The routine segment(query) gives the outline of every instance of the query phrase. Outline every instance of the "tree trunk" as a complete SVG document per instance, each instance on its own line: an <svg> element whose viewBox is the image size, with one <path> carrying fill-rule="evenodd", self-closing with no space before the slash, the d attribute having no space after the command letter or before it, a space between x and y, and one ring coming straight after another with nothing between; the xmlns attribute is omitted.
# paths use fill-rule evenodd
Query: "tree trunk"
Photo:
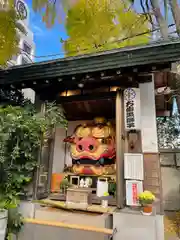
<svg viewBox="0 0 180 240"><path fill-rule="evenodd" d="M174 20L176 27L177 33L180 37L180 9L178 5L178 2L175 0L169 0L169 4L171 8L171 10Z"/></svg>
<svg viewBox="0 0 180 240"><path fill-rule="evenodd" d="M158 0L151 0L151 3L153 10L154 15L158 24L159 25L161 34L164 40L168 40L169 35L168 32L168 26L162 14L161 13L161 12Z"/></svg>

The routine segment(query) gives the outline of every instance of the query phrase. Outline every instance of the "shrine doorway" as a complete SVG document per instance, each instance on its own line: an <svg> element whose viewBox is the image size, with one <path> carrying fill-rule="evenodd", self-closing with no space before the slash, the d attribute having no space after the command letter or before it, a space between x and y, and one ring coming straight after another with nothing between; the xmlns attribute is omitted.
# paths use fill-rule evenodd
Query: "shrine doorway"
<svg viewBox="0 0 180 240"><path fill-rule="evenodd" d="M69 144L63 142L64 139L69 136L72 136L74 131L78 125L82 124L91 124L95 118L99 117L103 117L106 121L111 123L115 131L116 130L115 125L116 125L115 121L116 103L116 91L108 93L98 93L94 96L90 95L88 99L81 96L74 97L70 96L66 98L61 98L61 104L65 111L68 122L68 127L67 131L60 128L56 128L55 140L54 145L54 153L52 165L51 190L51 194L50 198L54 200L65 200L65 196L59 193L54 189L56 184L54 183L55 179L60 173L64 174L64 171L66 167L72 164L72 159L70 153L70 149ZM96 192L96 186L97 176L92 176L93 188L93 203L99 204L100 202L96 196L95 198ZM116 206L116 196L113 196L112 200L110 201L112 205ZM116 172L111 177L116 178ZM66 170L66 175L68 172Z"/></svg>

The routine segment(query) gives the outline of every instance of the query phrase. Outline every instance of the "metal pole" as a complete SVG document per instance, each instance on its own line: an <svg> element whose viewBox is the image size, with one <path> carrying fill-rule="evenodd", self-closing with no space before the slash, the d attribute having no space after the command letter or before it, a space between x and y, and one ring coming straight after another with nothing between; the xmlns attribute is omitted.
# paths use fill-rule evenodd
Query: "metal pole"
<svg viewBox="0 0 180 240"><path fill-rule="evenodd" d="M123 94L123 90L117 90L116 101L116 203L118 208L123 208L124 204L124 141L122 135L123 137L124 129L124 109Z"/></svg>

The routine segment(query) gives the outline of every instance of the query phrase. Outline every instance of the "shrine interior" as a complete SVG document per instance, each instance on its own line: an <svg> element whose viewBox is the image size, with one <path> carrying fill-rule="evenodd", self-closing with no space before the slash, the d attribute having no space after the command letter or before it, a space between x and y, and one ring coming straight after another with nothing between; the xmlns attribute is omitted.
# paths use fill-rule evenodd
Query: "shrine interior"
<svg viewBox="0 0 180 240"><path fill-rule="evenodd" d="M53 95L56 96L56 102L60 104L63 108L68 122L68 127L67 131L62 128L56 128L52 164L51 189L51 194L50 198L53 200L66 200L66 192L62 191L60 186L64 178L67 178L69 184L79 187L83 180L90 179L91 185L88 187L92 190L93 196L92 202L100 205L101 201L97 194L97 187L99 182L102 186L104 180L104 185L107 189L106 190L111 196L109 203L111 205L116 205L116 170L112 174L94 173L96 172L88 173L79 172L73 169L73 162L71 148L72 142L67 142L67 137L74 137L73 135L77 126L82 125L83 127L87 125L87 127L92 124L95 118L100 117L105 118L106 123L110 122L115 130L115 111L116 106L115 101L117 88L118 88L128 83L126 87L130 84L130 78L118 83L114 82L110 87L107 83L101 87L99 86L96 88L92 85L71 86L70 90L63 89L59 92L55 94L55 89ZM166 102L162 101L163 95L159 96L156 96L156 105L157 115L161 115L164 110L170 109L170 106L162 106L161 102ZM159 88L164 84L157 80L159 79L163 79L156 75L155 83ZM81 166L84 166L83 159L77 163ZM88 160L88 166L94 165L94 160L92 160L92 164ZM133 85L136 87L136 81ZM44 97L46 94L44 90L44 92ZM103 169L104 166L100 164ZM79 137L83 139L83 136Z"/></svg>
<svg viewBox="0 0 180 240"><path fill-rule="evenodd" d="M116 205L116 169L114 164L114 170L111 174L95 173L96 166L98 170L100 165L101 170L106 168L103 164L97 164L94 168L94 160L90 161L84 161L87 164L83 164L83 155L81 161L72 160L72 152L71 150L72 142L67 140L68 136L70 141L78 136L74 136L75 131L79 125L90 127L92 131L92 125L97 117L101 117L108 121L101 124L96 124L101 128L103 125L108 127L110 122L115 131L116 91L119 88L138 87L138 83L151 81L151 75L137 76L136 74L130 75L123 75L119 76L115 75L115 80L108 78L106 75L99 78L92 79L86 74L86 81L82 81L75 80L70 84L67 79L64 84L65 85L59 83L46 86L46 84L42 85L38 88L39 85L36 86L36 92L42 101L46 101L48 95L48 101L55 101L62 106L65 112L66 117L68 121L68 129L60 128L56 128L53 146L53 156L49 161L47 158L47 168L42 171L42 177L40 176L43 180L44 173L47 172L49 185L47 186L48 197L53 200L57 200L66 201L67 192L63 190L61 186L63 181L67 178L66 184L70 184L78 188L87 179L92 184L88 187L92 192L92 203L97 204L101 204L101 198L97 196L98 183L107 189L102 191L110 193L109 205ZM172 105L164 99L168 97L168 96L162 94L158 95L155 90L156 110L156 116L167 116L171 114ZM173 76L164 72L159 72L155 74L155 89L167 86ZM133 152L140 152L141 140L141 136L139 135ZM89 171L84 173L83 166L88 164L89 168ZM40 194L44 191L41 186L37 188ZM128 148L127 152L132 152L128 144ZM93 167L95 172L89 173ZM82 144L77 144L75 145L79 146ZM77 167L77 163L81 166ZM74 164L77 168L74 169ZM82 136L78 138L84 138ZM48 153L47 155L52 155ZM50 197L49 192L51 192Z"/></svg>
<svg viewBox="0 0 180 240"><path fill-rule="evenodd" d="M117 87L103 89L93 90L93 94L89 95L91 97L85 97L76 95L77 91L69 91L60 93L61 103L68 121L68 128L66 132L64 128L56 128L55 137L54 152L51 183L51 194L50 198L53 200L65 200L66 198L65 192L60 189L60 182L66 177L70 184L78 186L82 185L83 179L85 185L85 180L89 179L90 183L88 187L91 189L93 197L92 200L93 203L99 203L102 201L97 196L98 184L100 184L102 191L108 192L110 195L110 199L109 203L112 205L116 205L115 197L116 185L115 180L116 176L115 165L115 99ZM113 160L106 158L103 160L107 162L104 166L104 163L100 164L94 159L84 159L84 156L79 155L83 158L78 165L86 167L86 170L77 170L76 167L72 169L73 160L72 159L71 142L67 142L67 137L72 137L75 131L80 124L86 131L90 127L91 130L97 127L101 129L104 127L112 129L114 141L114 153ZM105 174L102 169L104 168L108 169L109 166L114 168L110 175L109 173ZM87 143L93 148L93 143L96 144L93 136ZM108 136L100 136L100 140L104 141L106 137L111 138L111 132ZM86 133L82 133L80 140L87 137ZM98 160L100 156L95 152L92 151ZM103 143L103 146L108 147L108 143ZM106 191L102 189L102 184L106 189ZM94 122L98 120L98 123ZM99 169L101 169L99 174ZM110 166L108 163L109 160Z"/></svg>

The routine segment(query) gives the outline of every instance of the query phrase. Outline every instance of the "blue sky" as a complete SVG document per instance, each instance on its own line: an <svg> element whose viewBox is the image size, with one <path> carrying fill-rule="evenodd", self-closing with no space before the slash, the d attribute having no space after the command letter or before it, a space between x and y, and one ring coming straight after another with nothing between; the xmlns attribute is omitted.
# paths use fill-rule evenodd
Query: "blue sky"
<svg viewBox="0 0 180 240"><path fill-rule="evenodd" d="M30 0L26 0L27 5L28 4L30 11L30 29L33 31L34 35L34 39L36 47L35 54L37 56L45 56L53 54L59 54L61 55L56 58L62 57L64 56L63 52L62 45L60 42L60 38L65 39L67 38L66 33L66 32L63 25L61 24L57 24L51 28L50 29L46 27L44 23L43 23L40 15L36 13L33 12L32 7L32 1ZM56 57L39 57L41 58L36 58L33 60L37 61L41 61L54 59Z"/></svg>
<svg viewBox="0 0 180 240"><path fill-rule="evenodd" d="M52 28L48 29L42 21L41 16L38 14L33 12L32 7L32 0L25 0L29 7L30 11L30 27L34 34L34 39L36 46L35 56L40 56L34 59L36 61L42 61L49 60L62 57L64 56L62 46L60 39L66 39L67 37L63 24L55 24ZM136 1L135 8L138 11L142 11L141 7L140 6L139 1ZM173 23L172 16L169 12L169 24ZM47 55L54 55L56 54L60 54L57 56L47 57ZM46 56L44 57L39 57L41 56Z"/></svg>

